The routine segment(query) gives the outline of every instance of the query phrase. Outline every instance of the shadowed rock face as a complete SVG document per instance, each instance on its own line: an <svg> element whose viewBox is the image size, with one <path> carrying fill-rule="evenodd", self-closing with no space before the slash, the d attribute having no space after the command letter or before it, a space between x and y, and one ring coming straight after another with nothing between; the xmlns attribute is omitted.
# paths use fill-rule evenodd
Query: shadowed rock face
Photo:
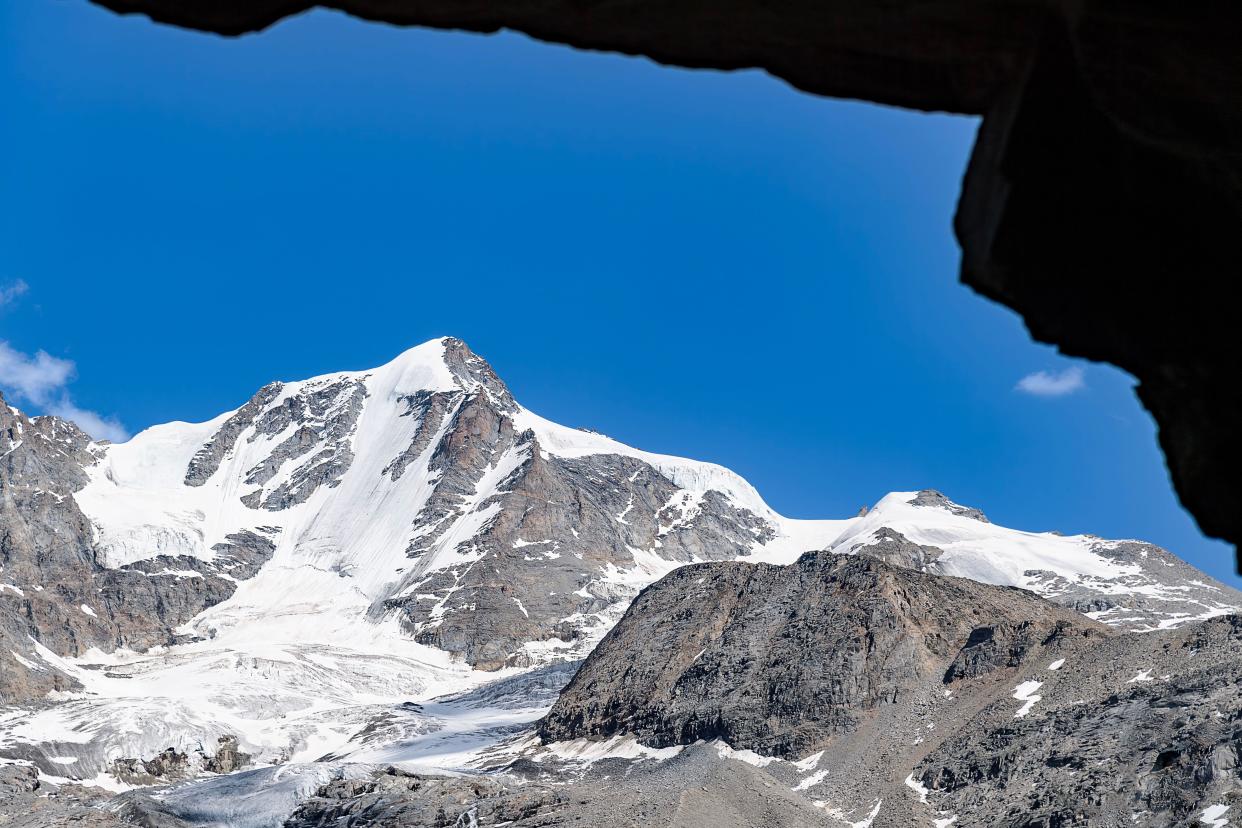
<svg viewBox="0 0 1242 828"><path fill-rule="evenodd" d="M722 738L734 747L794 759L824 747L834 736L856 731L875 710L909 703L927 690L1018 666L1046 648L1110 634L1102 625L1023 591L905 570L868 557L809 552L789 567L732 563L694 565L678 570L641 594L622 620L589 657L540 726L540 736L547 742L628 734L655 748Z"/></svg>
<svg viewBox="0 0 1242 828"><path fill-rule="evenodd" d="M141 12L160 21L231 35L254 31L317 5L385 22L486 32L507 28L579 47L645 55L667 64L725 69L759 68L815 94L984 116L959 203L954 229L963 248L962 282L1021 313L1034 339L1057 345L1066 354L1114 363L1139 378L1138 396L1160 425L1160 440L1178 493L1206 533L1238 543L1242 536L1242 483L1233 471L1241 452L1242 391L1234 380L1240 355L1237 308L1221 296L1242 251L1242 95L1234 80L1242 75L1241 22L1232 3L1136 4L1115 0L849 3L841 0L773 5L755 0L667 3L500 0L482 4L448 0L93 0L118 12Z"/></svg>

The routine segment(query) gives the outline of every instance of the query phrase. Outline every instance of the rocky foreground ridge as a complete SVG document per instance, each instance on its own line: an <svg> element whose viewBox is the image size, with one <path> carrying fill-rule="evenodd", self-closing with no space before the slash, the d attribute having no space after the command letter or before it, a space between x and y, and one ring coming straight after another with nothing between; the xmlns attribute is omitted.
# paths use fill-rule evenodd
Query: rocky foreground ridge
<svg viewBox="0 0 1242 828"><path fill-rule="evenodd" d="M718 739L765 756L794 760L823 751L802 789L856 816L883 802L872 826L920 824L920 820L957 818L953 825L1176 825L1218 803L1242 801L1242 620L1228 615L1167 632L1122 634L1026 592L919 573L870 558L811 553L787 567L710 564L682 568L642 593L625 616L582 666L538 728L544 742L626 736L656 749Z"/></svg>
<svg viewBox="0 0 1242 828"><path fill-rule="evenodd" d="M1166 826L1215 823L1202 818L1242 806L1242 619L1227 615L1166 632L1121 633L1024 591L910 571L873 558L811 553L787 567L714 562L682 568L644 591L575 675L536 730L543 747L523 747L487 774L466 778L430 776L388 767L336 778L314 788L282 821L289 828L420 825L779 826ZM177 810L137 795L126 806L159 825L182 826Z"/></svg>

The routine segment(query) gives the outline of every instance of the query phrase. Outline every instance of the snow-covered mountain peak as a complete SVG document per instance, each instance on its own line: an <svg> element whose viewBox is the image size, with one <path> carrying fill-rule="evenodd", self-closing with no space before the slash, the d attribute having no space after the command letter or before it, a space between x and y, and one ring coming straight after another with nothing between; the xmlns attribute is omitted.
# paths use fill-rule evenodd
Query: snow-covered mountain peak
<svg viewBox="0 0 1242 828"><path fill-rule="evenodd" d="M828 547L837 552L868 554L899 565L939 574L963 577L987 583L1023 587L1103 621L1131 629L1161 628L1236 611L1242 598L1235 590L1216 582L1160 547L1138 541L1106 541L1096 536L1022 531L991 524L980 510L956 503L935 490L890 493L854 522Z"/></svg>
<svg viewBox="0 0 1242 828"><path fill-rule="evenodd" d="M377 368L267 384L241 407L201 424L174 423L145 430L125 444L108 448L75 498L95 528L95 546L109 567L127 567L162 554L209 562L264 548L271 559L255 578L240 584L234 596L196 619L187 631L214 638L244 632L261 618L266 628L300 642L327 627L361 624L366 636L378 622L398 622L408 634L481 665L526 664L582 650L604 631L635 591L682 562L741 557L785 562L840 535L846 521L789 521L772 510L743 478L718 465L640 451L603 436L558 425L521 407L492 368L458 339L442 338L419 345Z"/></svg>
<svg viewBox="0 0 1242 828"><path fill-rule="evenodd" d="M326 613L334 624L397 621L408 634L481 665L526 664L581 650L601 635L636 590L683 562L734 558L787 563L809 549L884 551L917 568L1032 589L1098 612L1122 605L1105 593L1145 606L1139 625L1215 612L1233 601L1182 581L1205 581L1188 566L1171 588L1172 567L1151 570L1146 560L1177 560L1161 550L1139 557L1088 537L1010 531L934 490L890 493L864 516L844 520L796 521L779 516L747 481L722 466L632 448L598 433L562 426L521 407L491 367L459 339L444 337L417 345L377 368L268 384L241 407L202 424L175 423L146 430L125 444L107 447L76 499L95 527L97 548L109 566L126 566L163 554L209 561L271 545L271 561L230 599L193 622L195 633L219 636L263 618L287 621L290 635L312 634ZM1193 606L1156 602L1184 596L1188 588L1198 596Z"/></svg>
<svg viewBox="0 0 1242 828"><path fill-rule="evenodd" d="M380 392L398 395L459 391L472 392L487 388L499 397L508 396L508 390L486 361L472 351L466 343L458 338L448 336L435 338L409 348L382 365L373 368L328 373L303 380L274 383L293 394L305 388L335 384L346 381L360 381Z"/></svg>
<svg viewBox="0 0 1242 828"><path fill-rule="evenodd" d="M422 394L462 392L486 394L495 405L504 410L515 410L516 404L508 389L486 360L474 353L464 341L454 337L438 337L406 350L387 363L374 369L318 377L307 382L353 379L364 382L372 393L402 397Z"/></svg>

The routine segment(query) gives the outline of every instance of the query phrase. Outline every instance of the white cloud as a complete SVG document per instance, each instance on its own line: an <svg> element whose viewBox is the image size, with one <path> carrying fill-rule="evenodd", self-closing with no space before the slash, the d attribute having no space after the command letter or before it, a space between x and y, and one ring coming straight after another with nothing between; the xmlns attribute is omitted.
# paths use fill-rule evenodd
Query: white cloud
<svg viewBox="0 0 1242 828"><path fill-rule="evenodd" d="M123 442L129 439L130 435L126 428L114 417L105 417L95 412L78 408L67 395L48 406L48 412L62 418L73 422L84 431L96 439L108 440L114 442Z"/></svg>
<svg viewBox="0 0 1242 828"><path fill-rule="evenodd" d="M0 287L0 308L13 302L19 297L28 291L28 284L20 279L6 286Z"/></svg>
<svg viewBox="0 0 1242 828"><path fill-rule="evenodd" d="M1080 366L1071 366L1060 372L1040 371L1029 374L1021 379L1017 384L1016 389L1021 392L1037 396L1054 397L1064 396L1085 388L1084 369Z"/></svg>
<svg viewBox="0 0 1242 828"><path fill-rule="evenodd" d="M72 421L94 438L120 442L128 439L129 434L119 421L79 407L72 400L66 387L75 374L75 366L72 361L54 357L41 350L32 355L13 349L7 341L0 340L0 386L17 396L32 403L49 413Z"/></svg>
<svg viewBox="0 0 1242 828"><path fill-rule="evenodd" d="M0 384L21 396L39 405L45 405L56 392L62 389L73 376L75 367L73 362L53 357L40 349L33 357L14 349L6 341L0 341Z"/></svg>

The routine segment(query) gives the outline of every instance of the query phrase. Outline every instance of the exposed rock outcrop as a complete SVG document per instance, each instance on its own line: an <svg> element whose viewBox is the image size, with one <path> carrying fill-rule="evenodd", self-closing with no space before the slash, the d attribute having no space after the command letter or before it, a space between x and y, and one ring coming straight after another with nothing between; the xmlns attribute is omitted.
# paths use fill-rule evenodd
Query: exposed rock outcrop
<svg viewBox="0 0 1242 828"><path fill-rule="evenodd" d="M196 752L180 751L172 746L149 758L135 758L131 757L114 759L109 770L110 775L127 785L148 786L173 783L194 777L201 771L219 774L228 774L251 765L251 757L239 749L238 738L230 733L218 737L214 752L209 754L202 746Z"/></svg>
<svg viewBox="0 0 1242 828"><path fill-rule="evenodd" d="M465 398L433 456L431 468L441 474L438 488L416 521L430 530L416 536L408 555L420 562L466 509L481 477L508 452L520 458L500 484L501 493L480 505L496 508L495 518L469 540L469 553L461 563L416 574L401 591L407 595L384 602L387 609L399 609L420 641L463 655L473 664L486 668L533 663L525 648L528 642L552 640L567 648L585 633L605 625L622 611L626 587L599 579L608 570L634 567L636 550L656 550L654 556L670 565L691 560L742 557L773 535L773 528L758 516L739 508L715 491L694 499L646 463L633 458L607 454L573 458L547 454L531 431L517 433L506 415L483 395ZM590 614L615 611L593 619Z"/></svg>
<svg viewBox="0 0 1242 828"><path fill-rule="evenodd" d="M0 765L0 826L7 828L119 828L142 823L129 823L116 814L102 807L111 797L111 793L99 788L90 788L73 785L54 785L40 781L37 769L27 765Z"/></svg>
<svg viewBox="0 0 1242 828"><path fill-rule="evenodd" d="M233 538L216 563L187 557L156 554L122 568L107 568L94 546L93 528L72 495L87 483L86 471L106 450L71 423L52 416L29 417L0 399L0 703L39 697L52 690L72 690L77 684L41 654L40 646L58 656L77 655L95 646L106 651L121 647L140 650L181 640L175 630L199 612L231 596L238 580L252 574L271 553L271 543L256 535Z"/></svg>
<svg viewBox="0 0 1242 828"><path fill-rule="evenodd" d="M128 758L119 758L114 760L110 771L111 775L122 782L131 785L146 786L183 780L191 775L193 771L188 754L170 747L150 759Z"/></svg>
<svg viewBox="0 0 1242 828"><path fill-rule="evenodd" d="M847 559L808 554L787 569L733 563L697 565L677 571L645 591L583 666L538 728L545 743L628 738L659 748L722 739L722 757L744 748L782 759L769 772L796 768L801 776L794 785L843 820L883 828L929 823L960 826L1173 826L1196 822L1208 807L1242 805L1242 619L1219 617L1172 631L1121 635L1027 593L898 569L866 557Z"/></svg>
<svg viewBox="0 0 1242 828"><path fill-rule="evenodd" d="M209 772L224 774L230 773L248 766L251 762L250 755L240 750L237 736L229 734L218 737L215 755L204 757L203 769Z"/></svg>
<svg viewBox="0 0 1242 828"><path fill-rule="evenodd" d="M335 487L354 459L351 442L367 393L366 386L359 380L308 382L294 394L284 397L279 404L270 406L256 417L250 430L250 440L292 432L246 475L245 483L262 487L283 471L283 476L271 489L259 488L240 498L247 506L276 511L304 502L321 486ZM210 445L232 436L231 420ZM269 385L248 403L247 407L265 398ZM187 480L198 470L193 461L187 473ZM287 463L293 466L290 470L282 469Z"/></svg>
<svg viewBox="0 0 1242 828"><path fill-rule="evenodd" d="M255 418L282 393L283 384L275 382L262 388L245 404L224 422L219 431L196 452L190 462L183 481L189 486L203 486L219 468L222 461L233 449L240 434L254 423Z"/></svg>
<svg viewBox="0 0 1242 828"><path fill-rule="evenodd" d="M1242 619L1233 615L1164 634L1129 635L1098 643L1080 658L1041 676L1036 713L1015 719L1008 705L992 706L946 740L921 763L915 772L937 809L959 815L958 826L1119 825L1167 826L1197 823L1204 810L1215 804L1242 806Z"/></svg>
<svg viewBox="0 0 1242 828"><path fill-rule="evenodd" d="M608 763L583 777L546 774L534 763L495 777L462 778L418 776L389 768L364 779L335 781L322 787L285 822L285 828L435 826L511 825L515 828L569 828L576 825L597 828L749 828L780 825L784 828L823 828L823 812L761 769L741 762L723 762L713 748L699 746L661 763Z"/></svg>
<svg viewBox="0 0 1242 828"><path fill-rule="evenodd" d="M906 538L899 532L889 527L882 527L874 534L874 542L856 550L857 554L873 557L895 566L923 571L936 572L935 562L943 555L943 550L934 546L916 544Z"/></svg>
<svg viewBox="0 0 1242 828"><path fill-rule="evenodd" d="M935 490L928 489L919 491L913 499L909 501L911 505L923 507L942 509L958 516L965 517L985 523L990 522L981 510L971 507L963 506L952 501L940 492Z"/></svg>
<svg viewBox="0 0 1242 828"><path fill-rule="evenodd" d="M302 804L284 824L289 828L320 826L399 828L406 826L526 825L531 818L538 818L538 824L549 824L546 819L565 809L569 802L566 792L542 785L509 786L488 777L460 778L412 774L391 767L369 779L334 781L320 789L315 797Z"/></svg>
<svg viewBox="0 0 1242 828"><path fill-rule="evenodd" d="M1103 626L1021 590L994 587L897 568L871 558L809 553L787 568L737 563L695 565L676 571L640 595L623 618L586 661L539 727L545 742L629 735L654 748L722 738L735 748L795 759L826 746L835 735L857 730L872 712L887 706L911 704L931 690L1000 670L1012 670L1032 659L1111 634Z"/></svg>

